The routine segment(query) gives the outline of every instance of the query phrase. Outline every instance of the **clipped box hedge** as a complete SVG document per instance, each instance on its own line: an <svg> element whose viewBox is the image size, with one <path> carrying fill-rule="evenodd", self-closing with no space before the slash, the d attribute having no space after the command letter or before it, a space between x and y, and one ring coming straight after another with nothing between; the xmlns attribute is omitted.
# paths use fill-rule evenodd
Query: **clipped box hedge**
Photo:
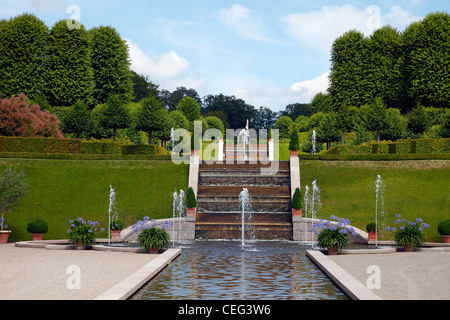
<svg viewBox="0 0 450 320"><path fill-rule="evenodd" d="M73 154L77 154L81 153L81 140L77 139L68 139L46 138L34 138L14 137L10 137L0 136L0 152L14 152L37 153L50 153Z"/></svg>
<svg viewBox="0 0 450 320"><path fill-rule="evenodd" d="M93 141L83 141L82 144L82 154L122 154L121 144L114 142L109 142L101 141L103 142Z"/></svg>

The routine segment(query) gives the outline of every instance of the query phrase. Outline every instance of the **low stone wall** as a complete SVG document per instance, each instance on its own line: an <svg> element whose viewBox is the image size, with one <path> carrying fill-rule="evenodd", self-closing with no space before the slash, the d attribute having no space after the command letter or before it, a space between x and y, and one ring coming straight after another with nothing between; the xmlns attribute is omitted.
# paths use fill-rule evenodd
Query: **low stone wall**
<svg viewBox="0 0 450 320"><path fill-rule="evenodd" d="M184 240L195 240L195 216L187 216L183 218L160 219L155 221L159 226L166 221L174 223L174 226L166 230L170 236L171 240L175 238L175 241ZM131 242L136 241L140 231L136 232L133 232L131 227L122 230L120 241L127 242ZM147 224L152 225L153 223L149 221Z"/></svg>
<svg viewBox="0 0 450 320"><path fill-rule="evenodd" d="M317 236L310 231L313 223L319 223L320 221L319 219L303 218L304 217L293 216L293 241L317 241ZM367 232L365 232L359 229L354 227L357 234L356 236L350 235L350 243L359 243L368 244L368 236Z"/></svg>

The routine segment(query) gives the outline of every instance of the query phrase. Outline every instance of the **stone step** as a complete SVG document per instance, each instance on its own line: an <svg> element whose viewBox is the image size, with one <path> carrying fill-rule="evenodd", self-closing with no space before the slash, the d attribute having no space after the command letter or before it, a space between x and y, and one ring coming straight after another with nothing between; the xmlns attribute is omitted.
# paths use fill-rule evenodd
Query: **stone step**
<svg viewBox="0 0 450 320"><path fill-rule="evenodd" d="M216 170L231 171L239 171L241 172L264 168L265 169L290 170L289 161L277 161L277 163L272 162L268 163L263 163L265 164L259 162L255 163L250 163L250 160L243 163L236 163L228 164L225 162L221 163L217 163L207 164L204 160L199 167L199 171L206 170L213 170L218 169Z"/></svg>
<svg viewBox="0 0 450 320"><path fill-rule="evenodd" d="M244 218L245 222L272 223L292 223L292 214L289 210L289 212L249 212L245 213ZM223 223L227 222L240 223L242 222L242 213L239 211L233 211L229 212L197 212L196 221L199 222Z"/></svg>
<svg viewBox="0 0 450 320"><path fill-rule="evenodd" d="M292 240L293 236L292 225L291 223L251 223L245 225L245 238L248 239L250 238L264 240L276 240L274 239ZM216 223L198 222L196 225L196 239L241 239L242 233L242 225L238 223Z"/></svg>

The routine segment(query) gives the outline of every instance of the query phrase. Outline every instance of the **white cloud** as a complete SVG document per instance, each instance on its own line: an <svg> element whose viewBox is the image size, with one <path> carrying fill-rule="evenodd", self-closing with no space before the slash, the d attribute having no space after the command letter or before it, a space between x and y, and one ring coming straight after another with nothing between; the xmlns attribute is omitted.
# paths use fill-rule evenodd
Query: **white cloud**
<svg viewBox="0 0 450 320"><path fill-rule="evenodd" d="M378 6L374 5L364 8L360 8L347 4L341 6L322 6L320 10L303 13L298 13L286 15L281 17L281 21L284 26L285 32L293 39L302 46L310 48L322 54L328 54L335 39L351 29L355 29L361 31L367 36L371 34L375 29L384 25L389 24L398 28L404 28L419 17L413 17L411 12L398 6L394 6L390 7L390 11L384 14Z"/></svg>
<svg viewBox="0 0 450 320"><path fill-rule="evenodd" d="M130 40L126 39L127 44L129 48L129 52L131 63L131 69L137 73L142 74L149 77L151 81L159 84L161 89L172 91L181 86L198 90L202 89L206 86L206 82L201 76L201 74L197 73L192 76L188 75L188 69L190 65L188 60L178 55L174 50L158 55L152 52L146 53L136 44Z"/></svg>
<svg viewBox="0 0 450 320"><path fill-rule="evenodd" d="M183 74L189 66L189 62L184 58L179 56L175 51L171 50L169 52L158 55L154 53L146 53L135 44L129 40L126 40L129 48L129 53L131 61L131 67L135 72L149 76L152 78L164 79L165 78L176 78Z"/></svg>
<svg viewBox="0 0 450 320"><path fill-rule="evenodd" d="M292 84L289 90L292 92L292 96L299 100L301 100L297 102L309 103L316 94L320 92L324 92L328 89L329 85L329 73L325 73L316 78Z"/></svg>
<svg viewBox="0 0 450 320"><path fill-rule="evenodd" d="M266 35L267 32L265 31L263 22L260 18L256 18L251 15L252 11L244 6L237 4L233 4L230 8L226 9L221 9L219 12L219 19L224 25L233 30L240 36L244 38L249 39L266 42L276 43L277 42Z"/></svg>

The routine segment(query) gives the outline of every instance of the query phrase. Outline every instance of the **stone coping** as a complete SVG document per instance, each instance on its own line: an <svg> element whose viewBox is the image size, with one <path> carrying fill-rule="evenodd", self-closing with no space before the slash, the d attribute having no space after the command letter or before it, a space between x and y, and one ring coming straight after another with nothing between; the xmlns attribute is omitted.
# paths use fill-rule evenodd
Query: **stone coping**
<svg viewBox="0 0 450 320"><path fill-rule="evenodd" d="M176 258L180 255L182 249L168 249L150 262L114 286L95 298L95 300L126 300L162 270Z"/></svg>
<svg viewBox="0 0 450 320"><path fill-rule="evenodd" d="M333 282L353 300L382 300L379 296L374 293L364 285L320 251L314 250L307 250L306 254Z"/></svg>

